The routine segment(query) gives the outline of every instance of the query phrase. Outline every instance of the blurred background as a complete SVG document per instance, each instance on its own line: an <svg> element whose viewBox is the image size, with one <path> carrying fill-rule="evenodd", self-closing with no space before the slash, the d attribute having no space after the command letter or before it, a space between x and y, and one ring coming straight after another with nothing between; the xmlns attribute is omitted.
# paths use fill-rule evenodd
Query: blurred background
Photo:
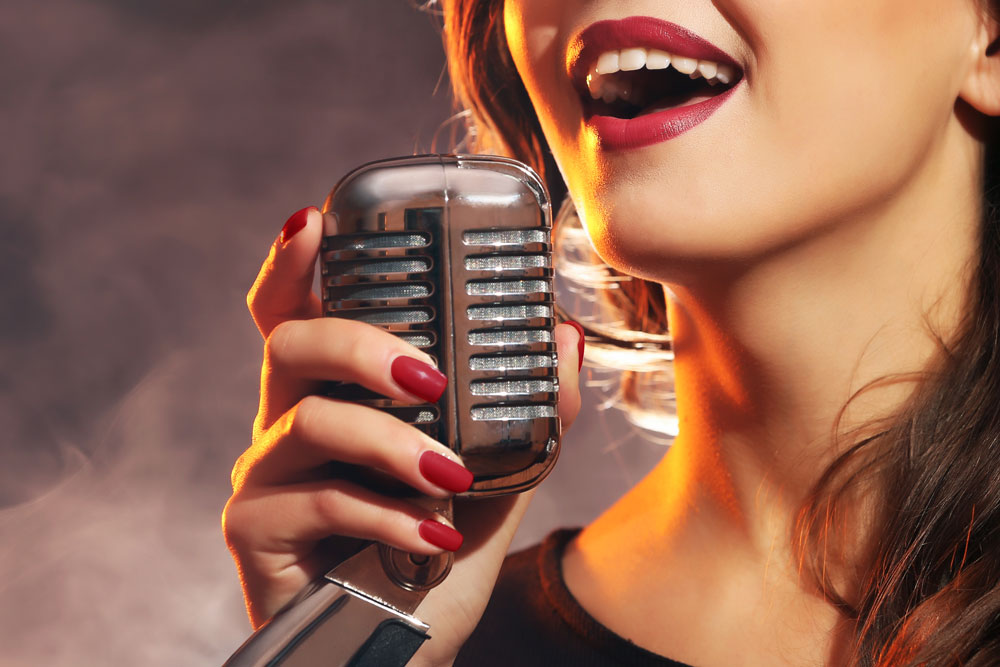
<svg viewBox="0 0 1000 667"><path fill-rule="evenodd" d="M219 516L228 495L231 464L247 444L257 399L261 341L245 309L245 295L271 242L291 212L322 200L341 175L366 160L431 150L436 131L453 113L436 19L405 0L49 0L43 3L3 2L0 26L0 520L0 664L13 666L166 665L220 664L249 632L236 573L220 533ZM601 395L589 389L580 420L565 440L562 459L535 499L513 548L531 545L555 527L584 524L640 478L663 454L663 445L644 440L614 411L600 409Z"/></svg>

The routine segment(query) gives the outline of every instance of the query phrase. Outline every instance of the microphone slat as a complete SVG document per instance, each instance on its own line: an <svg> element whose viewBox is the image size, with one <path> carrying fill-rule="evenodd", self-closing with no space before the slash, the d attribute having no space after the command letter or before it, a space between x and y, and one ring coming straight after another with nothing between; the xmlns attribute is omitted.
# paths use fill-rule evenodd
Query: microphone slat
<svg viewBox="0 0 1000 667"><path fill-rule="evenodd" d="M522 396L556 392L557 384L555 378L514 378L510 379L488 380L475 380L470 383L471 394L479 396Z"/></svg>
<svg viewBox="0 0 1000 667"><path fill-rule="evenodd" d="M557 416L557 409L554 405L536 404L527 404L523 405L512 405L473 407L471 411L472 419L477 421L522 420L528 420L542 418L553 418Z"/></svg>
<svg viewBox="0 0 1000 667"><path fill-rule="evenodd" d="M433 309L428 308L369 308L347 309L338 311L338 316L347 319L351 319L372 324L380 324L425 323L433 320Z"/></svg>
<svg viewBox="0 0 1000 667"><path fill-rule="evenodd" d="M499 296L535 294L548 292L548 282L544 280L471 280L466 283L466 292L471 296Z"/></svg>
<svg viewBox="0 0 1000 667"><path fill-rule="evenodd" d="M539 368L554 368L558 365L554 354L520 354L518 355L477 355L470 357L469 368L474 371L498 371L525 370Z"/></svg>
<svg viewBox="0 0 1000 667"><path fill-rule="evenodd" d="M465 269L472 271L515 271L534 268L551 268L551 262L548 256L540 254L533 255L473 255L465 258Z"/></svg>
<svg viewBox="0 0 1000 667"><path fill-rule="evenodd" d="M501 229L497 230L479 230L467 231L463 233L463 242L467 245L494 246L524 245L535 243L548 245L548 231L541 229Z"/></svg>
<svg viewBox="0 0 1000 667"><path fill-rule="evenodd" d="M372 233L367 234L352 234L329 236L324 239L324 249L333 251L342 250L363 250L393 248L410 248L426 246L430 244L430 235L423 233Z"/></svg>
<svg viewBox="0 0 1000 667"><path fill-rule="evenodd" d="M468 336L469 343L473 345L495 345L499 346L518 345L527 345L535 343L552 342L553 338L550 331L543 329L514 330L510 329L499 329L497 330L480 330L470 332Z"/></svg>
<svg viewBox="0 0 1000 667"><path fill-rule="evenodd" d="M432 263L430 257L414 257L412 258L396 258L385 260L377 260L345 262L340 262L336 269L337 273L344 276L378 274L384 274L403 273L407 274L427 272L431 269Z"/></svg>
<svg viewBox="0 0 1000 667"><path fill-rule="evenodd" d="M520 319L553 318L553 307L549 304L491 304L470 306L467 309L467 316L470 320L499 321Z"/></svg>
<svg viewBox="0 0 1000 667"><path fill-rule="evenodd" d="M438 421L440 415L437 408L429 405L423 406L398 406L388 405L380 408L383 410L403 421L410 424L429 424Z"/></svg>
<svg viewBox="0 0 1000 667"><path fill-rule="evenodd" d="M432 293L433 287L431 283L390 284L368 283L359 283L354 285L332 286L327 288L327 295L330 300L343 302L354 301L386 301L398 299L428 298Z"/></svg>
<svg viewBox="0 0 1000 667"><path fill-rule="evenodd" d="M404 333L396 333L397 336L418 348L430 347L436 344L437 338L435 332L426 332Z"/></svg>

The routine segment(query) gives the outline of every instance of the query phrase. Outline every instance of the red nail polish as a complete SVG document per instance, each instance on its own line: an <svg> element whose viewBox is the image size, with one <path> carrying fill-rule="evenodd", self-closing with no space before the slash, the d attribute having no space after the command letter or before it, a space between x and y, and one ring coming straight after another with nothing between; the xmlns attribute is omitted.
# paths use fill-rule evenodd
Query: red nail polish
<svg viewBox="0 0 1000 667"><path fill-rule="evenodd" d="M391 375L395 382L406 391L432 403L439 400L447 384L447 377L434 367L411 357L399 356L391 364Z"/></svg>
<svg viewBox="0 0 1000 667"><path fill-rule="evenodd" d="M433 484L455 493L465 492L472 484L473 476L469 470L444 456L432 451L426 451L420 456L418 467L423 477Z"/></svg>
<svg viewBox="0 0 1000 667"><path fill-rule="evenodd" d="M429 519L421 522L418 527L418 532L421 538L435 546L450 551L455 551L459 549L463 542L463 536L456 530L442 523Z"/></svg>
<svg viewBox="0 0 1000 667"><path fill-rule="evenodd" d="M579 334L578 348L579 358L578 371L582 369L582 365L584 358L585 344L583 327L575 321L567 320L566 323L571 325L576 328Z"/></svg>
<svg viewBox="0 0 1000 667"><path fill-rule="evenodd" d="M313 210L319 210L314 206L309 206L298 211L291 215L284 225L279 236L279 243L285 244L306 225L309 212Z"/></svg>

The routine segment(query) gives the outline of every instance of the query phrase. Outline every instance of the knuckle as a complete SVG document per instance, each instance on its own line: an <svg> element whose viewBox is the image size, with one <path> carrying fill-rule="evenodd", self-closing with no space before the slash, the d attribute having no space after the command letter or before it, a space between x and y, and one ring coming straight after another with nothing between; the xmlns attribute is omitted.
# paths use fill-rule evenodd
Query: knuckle
<svg viewBox="0 0 1000 667"><path fill-rule="evenodd" d="M231 485L234 493L238 492L244 485L250 465L249 458L246 451L239 456L235 462L231 472Z"/></svg>
<svg viewBox="0 0 1000 667"><path fill-rule="evenodd" d="M255 309L256 297L258 293L258 284L255 282L248 291L245 299L247 307L252 316L255 314Z"/></svg>
<svg viewBox="0 0 1000 667"><path fill-rule="evenodd" d="M245 541L246 527L246 523L243 519L243 515L240 511L240 506L238 494L233 494L227 502L223 510L222 517L222 531L225 542L231 551L235 551L239 550Z"/></svg>
<svg viewBox="0 0 1000 667"><path fill-rule="evenodd" d="M404 530L403 525L404 513L399 508L379 506L375 506L372 511L371 520L372 531L379 536L399 536Z"/></svg>
<svg viewBox="0 0 1000 667"><path fill-rule="evenodd" d="M314 510L331 532L369 539L376 539L384 541L398 541L397 537L405 531L401 526L404 514L388 499L373 499L362 493L360 497L348 482L336 482L317 492L314 501Z"/></svg>
<svg viewBox="0 0 1000 667"><path fill-rule="evenodd" d="M374 357L387 348L387 344L396 344L399 340L390 333L378 327L361 322L333 317L326 317L313 320L285 320L275 326L265 340L265 361L273 366L280 367L288 365L289 361L296 356L296 347L303 345L297 339L305 337L307 330L313 331L308 337L309 345L319 345L311 354L321 358L324 364L351 374L356 375L370 368Z"/></svg>
<svg viewBox="0 0 1000 667"><path fill-rule="evenodd" d="M246 296L246 304L252 316L256 319L258 316L263 302L262 297L263 286L266 280L268 272L268 266L266 261L260 272L249 289Z"/></svg>
<svg viewBox="0 0 1000 667"><path fill-rule="evenodd" d="M287 356L290 347L299 328L297 322L293 320L288 320L277 324L267 336L265 342L265 358L270 365L280 365Z"/></svg>
<svg viewBox="0 0 1000 667"><path fill-rule="evenodd" d="M372 460L372 465L382 467L404 477L410 471L407 466L425 445L423 439L424 434L415 427L396 417L383 418L383 415L376 414L371 417L382 422L377 427L381 438L371 446L368 453Z"/></svg>
<svg viewBox="0 0 1000 667"><path fill-rule="evenodd" d="M310 395L301 399L294 407L287 423L287 434L294 440L306 442L312 442L316 433L316 422L327 401L316 395Z"/></svg>
<svg viewBox="0 0 1000 667"><path fill-rule="evenodd" d="M351 327L345 332L347 336L344 347L345 359L353 369L363 369L370 365L370 359L373 346L375 339L371 336L360 335L360 332L355 328Z"/></svg>
<svg viewBox="0 0 1000 667"><path fill-rule="evenodd" d="M338 529L341 523L347 499L347 495L341 485L335 483L316 492L313 500L314 510L324 523L334 529Z"/></svg>
<svg viewBox="0 0 1000 667"><path fill-rule="evenodd" d="M343 358L342 362L347 364L356 371L368 370L372 365L373 359L378 357L381 352L386 349L387 344L395 344L400 341L392 334L379 327L363 322L348 320L337 320L339 325L337 334Z"/></svg>

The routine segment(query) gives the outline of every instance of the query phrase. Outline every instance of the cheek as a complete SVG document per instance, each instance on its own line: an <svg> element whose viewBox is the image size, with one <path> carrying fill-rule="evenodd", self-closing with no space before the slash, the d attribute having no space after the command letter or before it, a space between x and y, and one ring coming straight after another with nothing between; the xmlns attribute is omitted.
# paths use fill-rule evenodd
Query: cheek
<svg viewBox="0 0 1000 667"><path fill-rule="evenodd" d="M959 72L964 49L960 47L964 26L941 11L942 1L909 2L904 11L898 2L842 3L820 2L771 20L772 30L784 36L764 34L770 46L762 49L755 64L760 76L751 82L751 109L758 121L761 139L779 145L788 156L843 158L847 153L889 156L893 150L912 150L913 144L924 142L943 127L950 118L959 85Z"/></svg>
<svg viewBox="0 0 1000 667"><path fill-rule="evenodd" d="M504 5L503 19L508 46L518 73L528 93L547 140L558 158L558 145L576 134L580 127L577 96L565 72L560 46L565 39L563 23L571 13L567 3L532 0L507 0Z"/></svg>
<svg viewBox="0 0 1000 667"><path fill-rule="evenodd" d="M822 218L831 218L876 205L900 192L940 145L953 114L960 84L967 25L939 0L906 3L890 2L810 4L793 23L779 23L785 39L773 38L774 48L762 52L759 85L751 88L752 127L748 128L746 160L760 155L762 172L755 180L765 185L768 172L776 176L775 186L794 187ZM806 221L812 212L804 209L799 215ZM795 32L794 25L813 27Z"/></svg>
<svg viewBox="0 0 1000 667"><path fill-rule="evenodd" d="M536 106L546 98L537 95L537 90L549 88L559 74L557 44L559 11L552 3L527 0L508 0L504 5L503 20L508 46L519 74Z"/></svg>

